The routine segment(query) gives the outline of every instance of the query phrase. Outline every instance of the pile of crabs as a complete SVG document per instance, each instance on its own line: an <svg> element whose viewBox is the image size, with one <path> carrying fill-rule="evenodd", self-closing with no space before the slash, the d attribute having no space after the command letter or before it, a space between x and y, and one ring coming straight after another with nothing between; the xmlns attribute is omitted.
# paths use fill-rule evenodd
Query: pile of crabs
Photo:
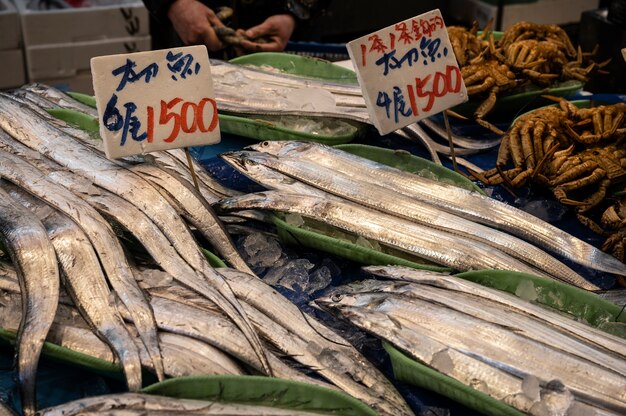
<svg viewBox="0 0 626 416"><path fill-rule="evenodd" d="M476 26L469 30L457 27L449 27L450 37L470 96L486 96L476 111L475 118L479 124L501 135L502 139L495 168L482 173L471 172L473 176L488 185L504 185L510 188L518 188L532 183L550 189L558 201L573 208L579 220L593 231L606 237L603 248L624 262L626 250L626 104L603 105L590 108L581 108L562 98L552 97L558 104L529 112L517 118L505 134L482 118L494 107L497 95L525 83L546 87L557 81L576 80L585 82L591 73L607 64L591 62L592 53L586 54L574 47L566 33L556 25L540 25L521 21L506 31L498 43L486 31L478 36Z"/></svg>
<svg viewBox="0 0 626 416"><path fill-rule="evenodd" d="M546 87L569 80L587 81L591 72L601 70L608 62L596 63L591 60L594 53L583 53L580 48L576 49L565 31L557 25L549 25L526 22L518 22L505 31L497 42L493 34L486 28L479 36L477 23L470 30L455 25L448 28L449 37L462 73L468 94L472 98L480 97L484 99L475 112L474 117L477 123L500 135L502 131L483 118L494 108L498 95L531 84L540 87Z"/></svg>
<svg viewBox="0 0 626 416"><path fill-rule="evenodd" d="M487 185L505 184L514 188L520 187L532 182L549 188L560 202L574 207L579 220L595 232L606 237L603 248L624 262L626 243L626 199L624 190L626 175L626 103L586 108L579 108L571 102L561 98L557 106L540 108L517 118L502 139L495 168L481 174L472 173Z"/></svg>

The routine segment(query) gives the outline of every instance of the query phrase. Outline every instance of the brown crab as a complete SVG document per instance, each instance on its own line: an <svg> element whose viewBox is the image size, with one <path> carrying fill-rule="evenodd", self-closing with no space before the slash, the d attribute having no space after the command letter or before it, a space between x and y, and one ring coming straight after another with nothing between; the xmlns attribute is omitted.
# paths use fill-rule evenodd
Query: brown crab
<svg viewBox="0 0 626 416"><path fill-rule="evenodd" d="M488 25L480 36L477 35L478 27L478 22L475 21L470 30L462 26L451 26L447 27L448 36L454 52L460 67L464 66L468 63L480 56L487 45L485 40L489 25Z"/></svg>
<svg viewBox="0 0 626 416"><path fill-rule="evenodd" d="M494 108L496 102L498 93L513 88L518 85L515 75L507 66L496 61L486 60L481 60L478 62L471 63L461 68L461 72L467 89L468 96L483 94L487 96L485 100L479 105L474 114L475 121L480 125L498 134L505 134L483 118Z"/></svg>
<svg viewBox="0 0 626 416"><path fill-rule="evenodd" d="M621 140L626 134L626 127L621 127L626 116L626 104L621 103L609 106L600 106L589 109L578 109L569 104L567 106L570 118L564 123L570 136L577 142L584 144L595 144L601 141L610 139L615 140Z"/></svg>
<svg viewBox="0 0 626 416"><path fill-rule="evenodd" d="M622 196L616 200L604 210L600 218L600 225L586 216L579 215L579 220L597 234L607 238L602 245L602 250L609 252L620 261L625 262L626 258L626 189L621 191ZM626 286L626 279L622 276L617 276L618 283L622 286Z"/></svg>
<svg viewBox="0 0 626 416"><path fill-rule="evenodd" d="M594 224L597 228L596 232L607 237L603 245L602 250L609 251L617 258L624 262L626 251L626 196L623 196L604 211L601 217L601 227Z"/></svg>
<svg viewBox="0 0 626 416"><path fill-rule="evenodd" d="M626 248L626 196L613 206L606 208L607 196L610 190L626 181L626 104L619 104L589 108L578 108L564 99L559 99L559 105L540 109L519 117L507 132L500 145L496 167L481 174L472 173L480 180L489 185L505 183L514 188L533 181L550 189L557 200L563 204L573 206L579 221L598 234L608 237L603 248L612 252L615 256L623 261ZM601 225L592 218L604 209Z"/></svg>
<svg viewBox="0 0 626 416"><path fill-rule="evenodd" d="M576 51L568 35L562 28L557 25L551 24L538 24L526 21L522 21L513 25L505 31L499 43L501 48L506 49L515 42L527 39L534 39L540 41L545 40L561 47L565 52L567 56L576 57Z"/></svg>
<svg viewBox="0 0 626 416"><path fill-rule="evenodd" d="M556 172L547 172L549 176L548 185L552 189L555 196L561 203L568 205L576 205L578 214L587 212L598 205L605 197L610 185L622 181L626 175L626 149L618 149L614 145L588 148L574 155L569 156ZM570 193L586 189L591 186L596 188L591 194L581 201L572 198Z"/></svg>
<svg viewBox="0 0 626 416"><path fill-rule="evenodd" d="M544 108L527 114L517 119L503 138L496 163L496 168L483 174L483 178L490 184L505 182L513 187L519 187L531 180L548 186L561 203L579 206L578 211L585 212L597 205L604 197L608 186L622 180L626 175L626 149L615 138L624 119L626 105L602 106L589 109L579 109L565 100L560 99L560 106ZM574 129L594 123L601 130L596 134L597 138L613 138L610 142L602 145L590 146L594 141L580 139L589 135L579 133ZM598 187L590 196L581 201L569 197L569 193L592 185ZM511 160L515 167L505 171L505 166Z"/></svg>
<svg viewBox="0 0 626 416"><path fill-rule="evenodd" d="M510 67L512 71L517 72L539 86L549 86L555 79L559 78L561 72L564 65L568 63L568 59L563 52L555 43L547 41L540 41L533 39L524 39L512 43L508 48L504 49L504 55L495 49L493 53L504 63Z"/></svg>

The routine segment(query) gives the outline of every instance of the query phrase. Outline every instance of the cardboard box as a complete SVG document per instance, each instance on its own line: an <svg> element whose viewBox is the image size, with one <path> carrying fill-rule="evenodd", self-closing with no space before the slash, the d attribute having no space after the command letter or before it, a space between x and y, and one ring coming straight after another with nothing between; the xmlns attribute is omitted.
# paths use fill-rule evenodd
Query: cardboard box
<svg viewBox="0 0 626 416"><path fill-rule="evenodd" d="M93 6L88 7L39 10L35 7L42 3L37 0L14 0L20 15L24 42L28 46L80 42L131 37L140 37L149 35L149 25L148 12L144 5L137 0L88 0Z"/></svg>
<svg viewBox="0 0 626 416"><path fill-rule="evenodd" d="M94 94L91 72L89 71L81 71L70 77L56 78L50 78L37 80L37 82L52 86L61 90L66 91L78 92L90 95Z"/></svg>
<svg viewBox="0 0 626 416"><path fill-rule="evenodd" d="M22 86L26 81L23 53L21 49L12 49L10 50L0 50L0 61L3 65L0 68L0 89L12 88Z"/></svg>
<svg viewBox="0 0 626 416"><path fill-rule="evenodd" d="M14 5L8 0L0 0L0 50L15 49L19 48L21 45L22 34L21 36L20 18Z"/></svg>
<svg viewBox="0 0 626 416"><path fill-rule="evenodd" d="M128 37L105 40L87 41L81 42L26 46L27 73L30 81L37 81L43 79L52 79L72 77L84 70L90 71L90 58L97 56L146 51L151 49L151 39L149 35L139 37Z"/></svg>
<svg viewBox="0 0 626 416"><path fill-rule="evenodd" d="M501 30L505 30L512 25L520 21L528 21L540 24L562 24L579 22L584 11L597 9L599 5L599 0L538 0L533 2L506 4L503 7ZM477 0L448 0L448 11L454 19L470 23L477 20L480 28L484 28L490 19L496 20L498 9L497 5L491 4L485 1Z"/></svg>

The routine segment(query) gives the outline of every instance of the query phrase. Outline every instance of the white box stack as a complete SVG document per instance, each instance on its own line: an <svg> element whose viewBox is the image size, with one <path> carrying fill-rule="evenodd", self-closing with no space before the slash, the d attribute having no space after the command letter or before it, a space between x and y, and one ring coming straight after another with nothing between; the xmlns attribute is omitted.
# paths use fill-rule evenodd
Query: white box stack
<svg viewBox="0 0 626 416"><path fill-rule="evenodd" d="M24 56L22 50L22 36L20 26L20 19L17 10L14 5L7 0L0 0L0 89L6 89L20 86L26 82L24 63Z"/></svg>
<svg viewBox="0 0 626 416"><path fill-rule="evenodd" d="M28 78L29 82L40 82L71 90L88 94L93 94L90 70L90 57L97 56L150 50L151 44L148 13L144 5L138 0L90 0L82 7L73 7L50 9L40 9L40 5L50 2L42 0L15 0L21 19Z"/></svg>

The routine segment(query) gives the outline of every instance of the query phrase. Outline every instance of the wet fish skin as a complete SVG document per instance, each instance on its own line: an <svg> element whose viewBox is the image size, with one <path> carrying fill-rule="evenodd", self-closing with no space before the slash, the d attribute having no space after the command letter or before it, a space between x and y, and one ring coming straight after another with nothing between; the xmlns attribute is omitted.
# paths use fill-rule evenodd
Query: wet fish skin
<svg viewBox="0 0 626 416"><path fill-rule="evenodd" d="M70 109L81 112L96 118L99 117L93 108L84 106L60 91L42 84L32 84L13 91L10 98L26 105L43 119L66 133L103 153L103 142L99 137L95 137L50 115L46 110L56 108ZM173 172L185 178L189 184L193 184L189 168L180 161L181 155L176 151L184 152L178 149L174 149L167 151L158 151L145 155L137 156L144 159L146 164L154 164L165 170ZM200 191L207 201L212 202L222 197L235 195L236 192L224 187L208 176L202 167L194 162L194 168L199 179ZM60 96L56 98L50 99L50 94ZM133 157L127 157L118 160L129 160ZM182 158L186 158L183 153Z"/></svg>
<svg viewBox="0 0 626 416"><path fill-rule="evenodd" d="M12 264L5 263L0 260L0 290L9 292L20 293L20 288L16 271Z"/></svg>
<svg viewBox="0 0 626 416"><path fill-rule="evenodd" d="M243 375L248 373L232 357L221 350L208 343L204 342L188 337L162 332L159 339L165 339L168 344L171 354L179 355L192 353L193 361L188 362L188 370L184 371L177 370L180 372L190 372L188 373L198 372L196 362L198 359L212 364L209 372L206 370L203 371L204 374ZM178 362L181 367L185 362Z"/></svg>
<svg viewBox="0 0 626 416"><path fill-rule="evenodd" d="M290 115L318 118L340 118L372 125L360 88L354 85L331 83L310 78L296 77L285 74L275 74L247 68L238 67L227 63L220 62L215 69L220 75L214 84L217 104L220 110L238 114L275 116ZM449 153L449 149L432 140L417 124L413 124L395 132L411 141L416 141L426 147L434 163L442 164L437 153ZM317 90L326 92L328 101L325 105L318 105L311 101L309 106L294 106L291 95L301 95ZM243 77L234 86L229 79L229 74L243 73ZM476 151L467 149L457 148L457 154ZM264 94L254 94L249 91L262 91ZM330 105L330 99L334 100L334 105ZM298 103L303 101L299 96Z"/></svg>
<svg viewBox="0 0 626 416"><path fill-rule="evenodd" d="M362 97L362 92L359 86L343 83L334 82L282 72L278 73L267 71L262 68L237 65L221 60L211 59L212 71L214 71L214 76L218 76L222 77L230 72L237 72L242 73L244 77L261 81L266 81L271 84L298 87L306 87L310 86L325 89L331 92L344 95L351 95L357 97Z"/></svg>
<svg viewBox="0 0 626 416"><path fill-rule="evenodd" d="M210 206L198 192L193 188L191 184L177 173L185 171L179 167L175 158L169 152L154 152L145 160L162 161L158 163L130 163L115 159L114 163L146 179L154 185L163 195L167 199L181 211L204 236L231 265L249 273L252 272L235 248L233 243L228 234L223 228ZM103 154L102 141L69 126L63 126L59 128ZM169 169L163 169L163 163L168 163ZM60 91L46 91L61 95ZM51 117L44 113L43 117L47 120ZM218 198L213 194L213 200ZM202 189L207 189L204 185Z"/></svg>
<svg viewBox="0 0 626 416"><path fill-rule="evenodd" d="M263 352L258 339L238 302L219 274L211 268L187 227L173 207L149 184L139 176L120 167L94 151L46 123L26 108L5 95L0 94L0 126L12 136L27 146L39 152L72 171L86 177L94 183L116 194L137 206L160 228L180 254L195 269L203 274L207 281L216 288L222 297L221 303L228 303L237 312L229 314L234 321L240 323L242 329L252 344L257 346L257 351L263 360Z"/></svg>
<svg viewBox="0 0 626 416"><path fill-rule="evenodd" d="M508 328L517 334L537 342L562 350L583 360L588 361L609 371L621 374L626 378L626 357L620 356L612 351L600 348L595 344L578 337L549 324L546 320L535 319L514 309L508 308L502 304L483 297L478 297L470 294L453 291L427 284L419 284L397 281L393 282L368 280L362 282L354 291L359 292L387 293L440 303L455 311L469 314L481 320ZM557 315L549 310L544 310L545 315Z"/></svg>
<svg viewBox="0 0 626 416"><path fill-rule="evenodd" d="M63 169L55 163L51 161L12 139L4 136L0 133L0 148L27 158L41 170L46 172L48 178L70 190L82 198L97 210L114 219L132 233L144 246L159 266L171 274L181 283L217 303L241 327L247 324L241 320L235 308L209 282L215 278L215 269L207 268L197 272L182 258L162 232L145 214L132 204L116 195L94 185L88 180ZM256 349L258 355L265 354L258 345ZM267 368L262 372L269 373ZM247 332L248 337L252 336Z"/></svg>
<svg viewBox="0 0 626 416"><path fill-rule="evenodd" d="M205 343L181 335L159 331L159 340L162 347L165 373L171 377L197 376L209 374L244 374L243 370L221 351ZM87 323L83 321L74 306L61 304L47 337L46 341L77 352L111 363L118 363L110 348L99 338L95 335ZM20 319L21 304L19 291L15 292L0 294L0 324L3 329L12 331L17 329ZM136 332L135 327L130 328L132 338L140 355L143 366L154 372L151 359ZM62 320L61 316L75 315L78 321Z"/></svg>
<svg viewBox="0 0 626 416"><path fill-rule="evenodd" d="M56 253L56 255L63 272L64 284L81 314L102 339L112 348L122 365L130 391L139 391L142 387L141 362L134 342L123 323L120 314L108 303L110 291L96 254L86 235L75 223L46 204L27 194L18 187L0 183L0 187L23 205L36 213L46 207L50 210L39 217L46 229Z"/></svg>
<svg viewBox="0 0 626 416"><path fill-rule="evenodd" d="M11 94L0 92L0 95L13 101L28 109L38 117L50 125L74 137L91 137L90 133L87 132L67 123L66 122L55 117L48 112L49 109L60 109L58 105L44 97L38 95L31 91L23 89L14 90Z"/></svg>
<svg viewBox="0 0 626 416"><path fill-rule="evenodd" d="M128 412L132 414L160 414L181 414L248 416L287 416L291 415L298 416L314 415L319 413L313 413L291 409L285 409L243 404L214 402L201 400L184 399L147 394L127 393L120 393L103 396L85 398L54 407L42 410L41 416L69 416L92 412L117 414Z"/></svg>
<svg viewBox="0 0 626 416"><path fill-rule="evenodd" d="M594 269L622 275L626 275L626 265L604 252L525 212L493 199L455 186L427 179L384 165L373 162L330 147L314 143L294 142L264 142L249 147L250 149L281 156L310 160L352 176L367 175L368 179L376 178L384 182L399 192L437 206L448 211L498 229L504 230L582 265Z"/></svg>
<svg viewBox="0 0 626 416"><path fill-rule="evenodd" d="M317 79L291 76L283 74L274 74L233 65L226 63L218 65L215 69L220 76L215 76L214 91L218 107L222 96L232 94L240 98L257 102L270 98L275 99L282 108L289 108L290 103L292 107L301 108L306 111L311 108L334 108L341 109L345 108L366 110L365 102L359 87L354 85L334 84ZM299 105L312 95L316 98L308 99L310 106Z"/></svg>
<svg viewBox="0 0 626 416"><path fill-rule="evenodd" d="M388 189L384 186L369 182L364 182L328 168L304 160L296 161L264 153L245 151L239 151L221 156L226 159L238 158L244 161L250 161L248 165L255 162L338 197L437 229L473 239L489 245L543 271L544 276L555 278L588 290L599 290L598 286L592 284L565 265L542 250L516 237L441 210L429 204L418 201L403 194Z"/></svg>
<svg viewBox="0 0 626 416"><path fill-rule="evenodd" d="M109 281L113 288L130 308L148 350L153 358L158 375L163 376L162 367L156 334L156 327L149 304L138 286L127 262L125 254L117 238L107 222L90 206L63 187L49 180L37 169L20 158L4 151L0 151L0 174L7 179L36 196L42 198L81 225L96 250Z"/></svg>
<svg viewBox="0 0 626 416"><path fill-rule="evenodd" d="M311 360L303 364L315 366L317 362L322 364L320 370L328 380L340 387L349 394L353 395L384 414L412 414L404 400L388 380L345 340L315 319L303 313L293 304L260 279L229 268L224 268L219 271L225 277L248 312L258 318L253 319L256 325L264 325L264 331L285 349L293 352L299 350L299 342L304 351L300 351L301 357L295 355L295 359L306 357ZM312 356L306 351L314 349L319 353L319 357Z"/></svg>
<svg viewBox="0 0 626 416"><path fill-rule="evenodd" d="M0 237L17 270L22 296L22 311L17 341L16 356L18 378L23 411L26 416L34 415L36 410L35 389L36 370L45 338L53 322L58 302L60 279L55 254L44 227L38 219L20 207L4 190L0 190Z"/></svg>
<svg viewBox="0 0 626 416"><path fill-rule="evenodd" d="M623 412L626 407L626 377L607 370L566 353L557 348L553 348L528 339L507 328L491 324L467 314L456 312L437 303L399 295L384 293L364 293L335 298L335 301L354 307L383 313L415 332L434 339L468 355L498 368L515 376L522 377L529 374L546 383L551 380L558 379L581 401L590 405ZM588 375L583 381L580 377L581 372ZM509 352L517 351L516 355Z"/></svg>
<svg viewBox="0 0 626 416"><path fill-rule="evenodd" d="M261 371L263 366L251 350L245 349L246 339L237 327L222 314L220 308L195 293L176 284L170 276L163 272L152 274L148 269L136 273L150 292L152 305L156 315L160 330L173 332L158 332L163 354L165 373L172 377L209 374L224 374L214 363L211 344ZM114 358L110 350L87 328L87 324L83 322L82 327L72 326L74 322L66 321L68 324L54 323L48 335L48 341L72 350L112 363ZM19 285L13 293L0 294L0 327L10 330L17 327L20 312ZM333 385L310 377L287 365L268 351L268 359L276 377L313 384L332 389L337 389ZM136 337L136 342L142 357L142 361L145 367L152 369L152 364L141 341ZM63 306L59 309L65 315L71 313L72 307ZM7 278L17 283L17 276ZM155 278L160 274L164 279Z"/></svg>
<svg viewBox="0 0 626 416"><path fill-rule="evenodd" d="M49 101L54 103L62 108L72 109L90 115L97 117L97 110L78 101L58 89L42 83L33 83L22 86L19 90L14 90L14 94L19 94L21 90L28 91L40 96Z"/></svg>
<svg viewBox="0 0 626 416"><path fill-rule="evenodd" d="M557 314L545 313L545 308L519 298L511 294L484 286L476 283L444 274L416 270L398 266L367 266L362 269L372 274L389 279L420 283L468 294L493 301L532 317L539 319L571 335L592 343L605 351L611 352L626 359L626 344L623 339L567 317Z"/></svg>
<svg viewBox="0 0 626 416"><path fill-rule="evenodd" d="M332 313L344 318L354 325L372 334L385 340L442 373L451 376L467 385L471 384L473 380L479 380L483 377L488 378L493 382L483 384L480 390L484 393L524 411L528 410L532 406L534 397L527 397L523 392L521 380L476 359L465 355L431 338L415 333L404 326L396 319L391 319L387 314L360 308L344 302L340 303L330 298L319 298L314 301L317 306Z"/></svg>
<svg viewBox="0 0 626 416"><path fill-rule="evenodd" d="M287 193L311 195L336 199L334 195L298 180L269 167L252 157L244 157L251 152L239 151L221 153L219 157L235 169L260 185L268 189L282 191ZM263 155L261 152L256 154Z"/></svg>
<svg viewBox="0 0 626 416"><path fill-rule="evenodd" d="M164 169L161 163L131 163L120 160L114 160L115 164L134 173L150 182L172 206L178 210L180 214L191 222L213 246L226 262L232 266L248 273L253 273L237 251L232 240L210 206L200 193L187 181L175 171L171 169ZM93 139L90 135L79 135L79 139L102 155L102 141ZM155 152L144 159L154 161L167 159L171 162L175 163L175 158L166 152Z"/></svg>
<svg viewBox="0 0 626 416"><path fill-rule="evenodd" d="M245 348L245 339L243 335L231 322L225 319L217 306L185 288L167 283L163 286L149 287L153 284L159 285L158 281L153 282L148 279L143 280L152 297L153 305L157 311L157 318L161 329L188 335L216 346L227 352L257 370L262 371L262 367L257 357ZM323 386L329 388L335 388L331 384L309 377L297 370L285 364L268 351L267 356L275 377L290 379ZM169 307L161 307L156 305L169 305ZM181 314L181 304L183 310L188 311ZM168 314L168 309L173 312ZM205 327L205 331L199 332Z"/></svg>
<svg viewBox="0 0 626 416"><path fill-rule="evenodd" d="M50 173L50 177L70 188L97 209L114 218L127 229L141 242L157 263L177 281L201 295L217 303L222 310L229 311L231 316L236 313L232 306L225 301L215 288L208 284L203 275L190 267L171 246L167 239L150 219L132 205L114 195L103 190L97 191L73 180L72 176L58 172ZM243 340L240 345L243 346L250 343ZM268 370L260 368L259 371L265 372ZM239 325L243 325L240 321Z"/></svg>
<svg viewBox="0 0 626 416"><path fill-rule="evenodd" d="M209 189L214 193L221 197L234 196L242 193L241 192L228 188L223 185L209 174L195 158L191 158L193 167L199 180ZM188 170L188 161L185 152L181 149L172 149L165 151L169 156L179 162L179 166L183 166L183 170ZM161 162L160 158L158 162Z"/></svg>
<svg viewBox="0 0 626 416"><path fill-rule="evenodd" d="M507 270L514 270L541 276L541 271L524 264L510 256L480 242L430 228L393 216L348 202L331 201L325 198L294 194L286 194L275 191L259 193L225 199L216 206L226 211L236 209L269 209L299 214L325 222L342 229L383 243L416 255L441 265L451 267L457 270L487 269L491 268Z"/></svg>
<svg viewBox="0 0 626 416"><path fill-rule="evenodd" d="M140 164L125 167L132 171L142 175L173 199L177 208L182 211L182 215L188 219L202 234L231 266L248 273L254 274L238 252L231 238L209 204L203 198L192 186L179 178L173 173L167 172L149 164Z"/></svg>
<svg viewBox="0 0 626 416"><path fill-rule="evenodd" d="M174 300L162 297L159 292L151 291L153 297L151 301L159 327L163 330L176 333L197 339L214 346L231 354L259 371L263 371L263 365L252 349L247 346L243 334L228 320L214 313L196 308ZM130 318L127 313L123 312L126 318Z"/></svg>
<svg viewBox="0 0 626 416"><path fill-rule="evenodd" d="M65 132L103 151L103 144L100 138L93 137L87 133L51 116L46 110L53 108L71 109L98 118L97 109L86 106L52 87L42 84L30 84L11 92L12 98L18 99L43 118ZM157 151L143 156L147 163L155 163L160 167L175 172L184 177L191 184L193 183L184 152L180 149L173 149L165 151ZM200 180L201 192L210 203L222 197L236 195L236 191L226 188L209 176L197 162L193 161L193 165L197 176Z"/></svg>

